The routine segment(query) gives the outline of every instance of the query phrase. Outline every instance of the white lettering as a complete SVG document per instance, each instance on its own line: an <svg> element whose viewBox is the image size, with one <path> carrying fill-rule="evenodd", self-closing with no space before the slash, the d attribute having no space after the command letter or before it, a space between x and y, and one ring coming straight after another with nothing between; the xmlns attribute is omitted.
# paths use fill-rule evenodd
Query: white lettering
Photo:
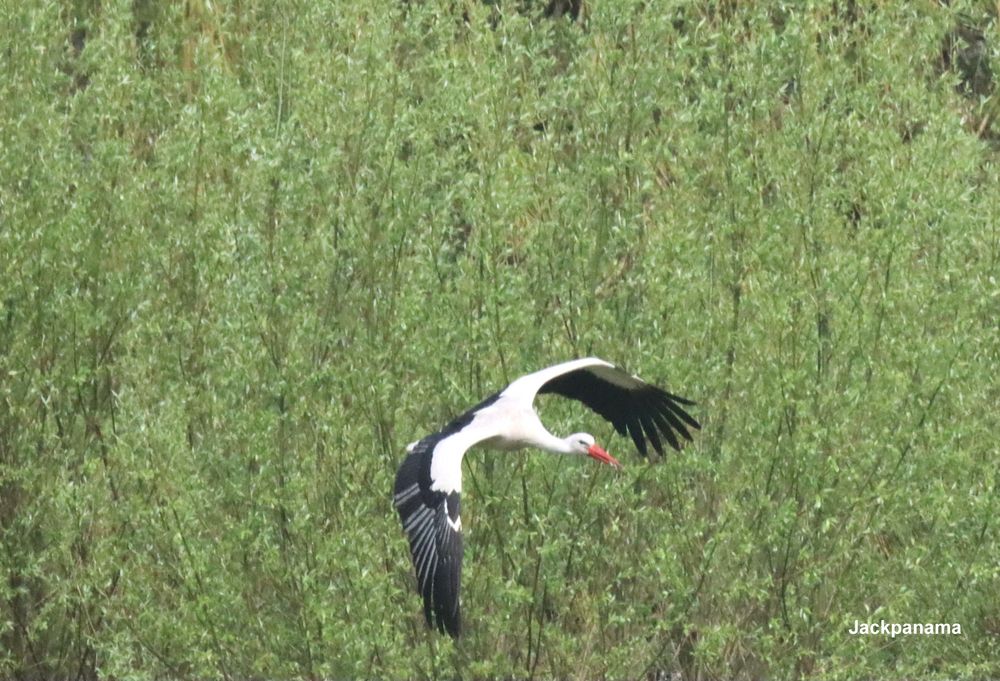
<svg viewBox="0 0 1000 681"><path fill-rule="evenodd" d="M883 619L876 623L872 622L865 622L855 619L852 626L848 631L849 635L855 636L860 635L881 635L893 638L902 635L962 635L961 625L957 623L911 623L889 622Z"/></svg>

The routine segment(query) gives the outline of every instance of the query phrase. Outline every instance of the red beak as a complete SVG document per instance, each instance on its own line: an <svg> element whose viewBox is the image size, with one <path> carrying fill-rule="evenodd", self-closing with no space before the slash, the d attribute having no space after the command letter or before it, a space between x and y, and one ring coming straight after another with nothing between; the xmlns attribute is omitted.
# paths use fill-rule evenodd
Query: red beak
<svg viewBox="0 0 1000 681"><path fill-rule="evenodd" d="M620 469L622 466L618 461L605 450L598 445L594 444L589 447L588 451L588 455L592 458L602 463L608 464Z"/></svg>

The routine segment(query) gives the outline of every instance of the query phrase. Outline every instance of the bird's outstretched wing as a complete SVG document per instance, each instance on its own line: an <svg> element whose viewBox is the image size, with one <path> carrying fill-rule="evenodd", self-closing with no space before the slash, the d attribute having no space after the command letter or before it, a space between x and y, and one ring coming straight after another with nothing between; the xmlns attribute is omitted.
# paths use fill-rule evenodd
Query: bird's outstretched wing
<svg viewBox="0 0 1000 681"><path fill-rule="evenodd" d="M681 405L689 406L696 403L654 386L602 360L592 358L566 363L568 371L558 373L544 382L538 390L538 394L555 393L581 402L610 422L621 435L630 435L640 453L647 455L647 438L657 453L662 454L661 435L675 449L681 449L677 434L688 441L692 439L689 429L700 429L700 424L683 409Z"/></svg>
<svg viewBox="0 0 1000 681"><path fill-rule="evenodd" d="M457 638L461 631L460 606L460 584L463 549L460 513L461 469L462 458L469 447L495 434L489 425L475 421L481 411L491 406L500 397L497 392L452 421L440 431L424 438L408 447L408 453L397 472L394 490L394 502L408 538L417 579L417 588L424 601L424 611L428 624Z"/></svg>
<svg viewBox="0 0 1000 681"><path fill-rule="evenodd" d="M460 635L461 628L459 596L463 550L460 515L460 492L455 490L449 492L431 489L430 471L434 448L441 438L437 434L428 437L415 444L404 460L397 473L394 492L394 502L408 538L417 580L417 588L424 600L424 612L428 625L455 637Z"/></svg>

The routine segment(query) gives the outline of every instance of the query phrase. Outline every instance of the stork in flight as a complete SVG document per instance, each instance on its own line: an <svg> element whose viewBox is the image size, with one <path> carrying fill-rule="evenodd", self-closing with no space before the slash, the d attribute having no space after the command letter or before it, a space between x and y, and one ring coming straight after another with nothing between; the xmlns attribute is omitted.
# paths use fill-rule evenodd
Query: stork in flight
<svg viewBox="0 0 1000 681"><path fill-rule="evenodd" d="M428 625L457 638L461 631L459 592L463 548L460 516L461 464L466 451L477 444L504 451L532 447L559 454L584 455L619 468L619 462L596 443L589 433L576 433L562 439L547 431L532 406L535 395L552 393L580 401L610 422L621 435L629 434L641 455L647 455L647 438L657 452L662 455L662 438L679 451L678 435L691 441L689 428L700 429L700 424L681 407L695 403L649 384L601 359L587 358L561 363L522 377L450 422L441 430L409 445L395 480L394 501L410 545L412 559Z"/></svg>

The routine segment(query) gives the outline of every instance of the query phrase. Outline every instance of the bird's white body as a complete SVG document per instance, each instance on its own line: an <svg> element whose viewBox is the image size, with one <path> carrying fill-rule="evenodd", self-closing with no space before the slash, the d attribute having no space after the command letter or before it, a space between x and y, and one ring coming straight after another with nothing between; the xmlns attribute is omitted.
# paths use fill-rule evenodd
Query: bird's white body
<svg viewBox="0 0 1000 681"><path fill-rule="evenodd" d="M472 421L456 434L442 440L436 445L431 466L432 490L446 492L461 492L461 463L467 450L477 445L497 450L510 451L533 447L554 453L567 454L576 453L566 439L555 436L543 425L533 405L536 394L543 385L554 377L581 367L603 366L614 369L613 365L597 358L585 358L556 365L521 377L510 384L494 402L476 411ZM407 451L412 452L418 441L407 446Z"/></svg>
<svg viewBox="0 0 1000 681"><path fill-rule="evenodd" d="M505 451L533 447L556 454L588 455L601 462L617 466L618 462L595 443L592 435L578 432L562 439L546 430L532 404L539 393L554 393L580 401L611 422L619 433L630 435L641 453L646 455L646 439L662 454L660 436L676 449L680 446L675 434L692 439L687 429L701 426L679 406L694 403L659 389L599 358L585 358L558 364L518 378L502 391L452 421L440 431L411 444L396 476L394 500L408 538L429 625L436 619L438 627L457 637L460 630L458 597L462 549L459 504L462 485L461 466L465 453L476 444Z"/></svg>

